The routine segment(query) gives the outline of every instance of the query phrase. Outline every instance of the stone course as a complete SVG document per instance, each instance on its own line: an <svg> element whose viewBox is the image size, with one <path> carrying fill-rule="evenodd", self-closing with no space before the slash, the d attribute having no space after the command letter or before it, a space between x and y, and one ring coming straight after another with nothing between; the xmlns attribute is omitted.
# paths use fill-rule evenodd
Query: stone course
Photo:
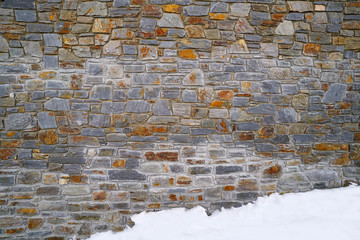
<svg viewBox="0 0 360 240"><path fill-rule="evenodd" d="M268 194L308 191L313 189L341 187L360 181L360 3L356 1L204 0L2 0L0 7L0 239L84 239L93 233L110 230L117 232L132 224L131 215L144 211L155 211L177 207L203 206L210 212L225 207L237 207Z"/></svg>

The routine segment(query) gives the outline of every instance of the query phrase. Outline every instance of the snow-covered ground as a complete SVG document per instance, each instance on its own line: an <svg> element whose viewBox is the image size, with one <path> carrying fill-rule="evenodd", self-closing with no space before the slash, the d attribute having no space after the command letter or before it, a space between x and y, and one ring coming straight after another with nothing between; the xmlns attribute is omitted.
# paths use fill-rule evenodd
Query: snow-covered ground
<svg viewBox="0 0 360 240"><path fill-rule="evenodd" d="M360 186L350 186L350 187L328 190L315 190L311 192L281 195L274 194L269 197L260 198L253 204L249 204L240 208L218 211L208 218L203 208L199 207L190 210L180 209L175 209L149 213L142 213L131 217L136 225L119 233L106 232L92 235L90 240L208 240L232 240L236 239L253 240L337 240L360 240Z"/></svg>

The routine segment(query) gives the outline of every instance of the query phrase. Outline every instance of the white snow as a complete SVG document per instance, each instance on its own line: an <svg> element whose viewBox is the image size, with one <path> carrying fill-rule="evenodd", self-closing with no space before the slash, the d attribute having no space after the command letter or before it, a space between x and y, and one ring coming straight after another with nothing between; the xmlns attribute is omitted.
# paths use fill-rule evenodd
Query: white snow
<svg viewBox="0 0 360 240"><path fill-rule="evenodd" d="M260 198L254 203L239 208L217 211L210 217L206 215L205 210L201 207L197 207L190 210L186 210L181 208L148 213L143 212L131 218L135 223L134 227L118 233L107 232L92 235L89 240L204 240L232 240L237 239L254 240L360 240L360 186L354 186L328 190L316 190L304 193L294 193L282 195L274 194L268 197Z"/></svg>

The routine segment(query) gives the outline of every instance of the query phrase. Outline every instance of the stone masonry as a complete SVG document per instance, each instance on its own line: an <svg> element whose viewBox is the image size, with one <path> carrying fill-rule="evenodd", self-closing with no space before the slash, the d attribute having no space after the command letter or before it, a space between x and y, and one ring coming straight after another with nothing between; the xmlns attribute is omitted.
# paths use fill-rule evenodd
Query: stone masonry
<svg viewBox="0 0 360 240"><path fill-rule="evenodd" d="M265 195L345 186L351 183L360 183L360 1L208 0L1 0L0 5L0 239L84 239L93 233L110 230L119 231L132 224L131 215L139 212L201 205L211 212L222 207L236 207Z"/></svg>

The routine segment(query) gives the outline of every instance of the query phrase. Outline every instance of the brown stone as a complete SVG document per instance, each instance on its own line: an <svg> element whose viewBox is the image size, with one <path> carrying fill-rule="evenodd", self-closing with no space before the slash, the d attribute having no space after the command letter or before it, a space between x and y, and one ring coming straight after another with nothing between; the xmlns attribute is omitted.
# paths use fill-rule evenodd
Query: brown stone
<svg viewBox="0 0 360 240"><path fill-rule="evenodd" d="M88 183L88 176L84 175L72 175L74 176L70 176L70 179L71 183L80 184L84 184Z"/></svg>
<svg viewBox="0 0 360 240"><path fill-rule="evenodd" d="M150 161L178 161L178 152L146 152L145 154L145 158Z"/></svg>
<svg viewBox="0 0 360 240"><path fill-rule="evenodd" d="M114 19L102 18L96 18L93 24L92 32L97 33L111 33L112 29L116 27L115 21Z"/></svg>
<svg viewBox="0 0 360 240"><path fill-rule="evenodd" d="M137 136L148 136L153 134L151 132L147 127L143 126L137 126L132 130L131 134L132 132L132 135Z"/></svg>
<svg viewBox="0 0 360 240"><path fill-rule="evenodd" d="M255 179L240 179L238 183L237 190L240 191L257 191L259 187L258 188L257 180Z"/></svg>
<svg viewBox="0 0 360 240"><path fill-rule="evenodd" d="M27 216L33 216L38 214L38 213L37 209L33 208L20 208L16 210L17 214Z"/></svg>
<svg viewBox="0 0 360 240"><path fill-rule="evenodd" d="M57 143L58 141L58 136L56 130L44 130L39 133L39 137L40 143L46 144L49 145L53 145Z"/></svg>
<svg viewBox="0 0 360 240"><path fill-rule="evenodd" d="M160 7L155 5L144 5L142 11L142 16L151 17L160 17L162 16L162 12Z"/></svg>
<svg viewBox="0 0 360 240"><path fill-rule="evenodd" d="M263 127L258 131L260 138L270 138L274 137L274 127Z"/></svg>
<svg viewBox="0 0 360 240"><path fill-rule="evenodd" d="M103 191L99 192L93 192L93 200L98 201L103 201L107 199L107 193L106 191Z"/></svg>
<svg viewBox="0 0 360 240"><path fill-rule="evenodd" d="M23 232L24 232L25 229L23 228L14 228L10 229L6 229L6 234L17 234Z"/></svg>
<svg viewBox="0 0 360 240"><path fill-rule="evenodd" d="M30 230L39 229L43 222L43 219L41 218L30 218L28 221L28 227Z"/></svg>
<svg viewBox="0 0 360 240"><path fill-rule="evenodd" d="M235 186L224 186L223 189L225 191L234 191L235 190Z"/></svg>
<svg viewBox="0 0 360 240"><path fill-rule="evenodd" d="M189 49L185 49L183 50L179 50L179 56L184 59L198 59L197 55L196 54L195 50Z"/></svg>
<svg viewBox="0 0 360 240"><path fill-rule="evenodd" d="M16 149L0 149L0 160L14 159L12 158L14 158L16 153Z"/></svg>
<svg viewBox="0 0 360 240"><path fill-rule="evenodd" d="M76 146L100 146L99 140L95 137L79 136L70 136L69 139L69 144Z"/></svg>
<svg viewBox="0 0 360 240"><path fill-rule="evenodd" d="M124 160L115 160L113 164L112 163L112 167L121 168L125 168L126 161Z"/></svg>
<svg viewBox="0 0 360 240"><path fill-rule="evenodd" d="M7 148L13 148L13 147L15 148L21 146L23 141L21 139L17 139L15 140L2 140L1 142L1 146Z"/></svg>
<svg viewBox="0 0 360 240"><path fill-rule="evenodd" d="M214 20L224 20L226 19L228 15L223 13L209 13L210 18Z"/></svg>
<svg viewBox="0 0 360 240"><path fill-rule="evenodd" d="M185 30L187 34L190 38L203 38L205 37L205 33L204 32L203 27L202 27L198 25L190 25L185 27Z"/></svg>
<svg viewBox="0 0 360 240"><path fill-rule="evenodd" d="M38 73L38 75L41 79L46 80L51 79L55 79L57 76L56 72L52 71L45 71Z"/></svg>
<svg viewBox="0 0 360 240"><path fill-rule="evenodd" d="M282 170L281 166L277 164L268 168L263 171L263 177L268 178L276 178L280 177Z"/></svg>
<svg viewBox="0 0 360 240"><path fill-rule="evenodd" d="M320 50L320 45L318 44L308 43L304 45L304 47L303 51L304 55L309 56L317 56Z"/></svg>
<svg viewBox="0 0 360 240"><path fill-rule="evenodd" d="M223 100L232 100L233 96L234 96L234 92L230 90L223 90L219 92L218 93L218 97Z"/></svg>
<svg viewBox="0 0 360 240"><path fill-rule="evenodd" d="M340 146L339 144L323 143L318 143L320 144L315 144L314 149L318 151L333 151L340 150Z"/></svg>
<svg viewBox="0 0 360 240"><path fill-rule="evenodd" d="M180 7L179 5L171 4L169 5L164 5L163 8L164 11L170 13L180 13Z"/></svg>
<svg viewBox="0 0 360 240"><path fill-rule="evenodd" d="M177 178L177 180L176 184L180 186L189 185L192 183L192 178L190 177L185 176L181 176Z"/></svg>
<svg viewBox="0 0 360 240"><path fill-rule="evenodd" d="M62 134L77 134L81 132L81 128L77 127L76 127L60 126L59 129L59 133Z"/></svg>
<svg viewBox="0 0 360 240"><path fill-rule="evenodd" d="M349 153L342 153L341 157L339 157L335 159L331 160L331 164L333 165L337 165L344 166L350 165L351 161L349 157Z"/></svg>

